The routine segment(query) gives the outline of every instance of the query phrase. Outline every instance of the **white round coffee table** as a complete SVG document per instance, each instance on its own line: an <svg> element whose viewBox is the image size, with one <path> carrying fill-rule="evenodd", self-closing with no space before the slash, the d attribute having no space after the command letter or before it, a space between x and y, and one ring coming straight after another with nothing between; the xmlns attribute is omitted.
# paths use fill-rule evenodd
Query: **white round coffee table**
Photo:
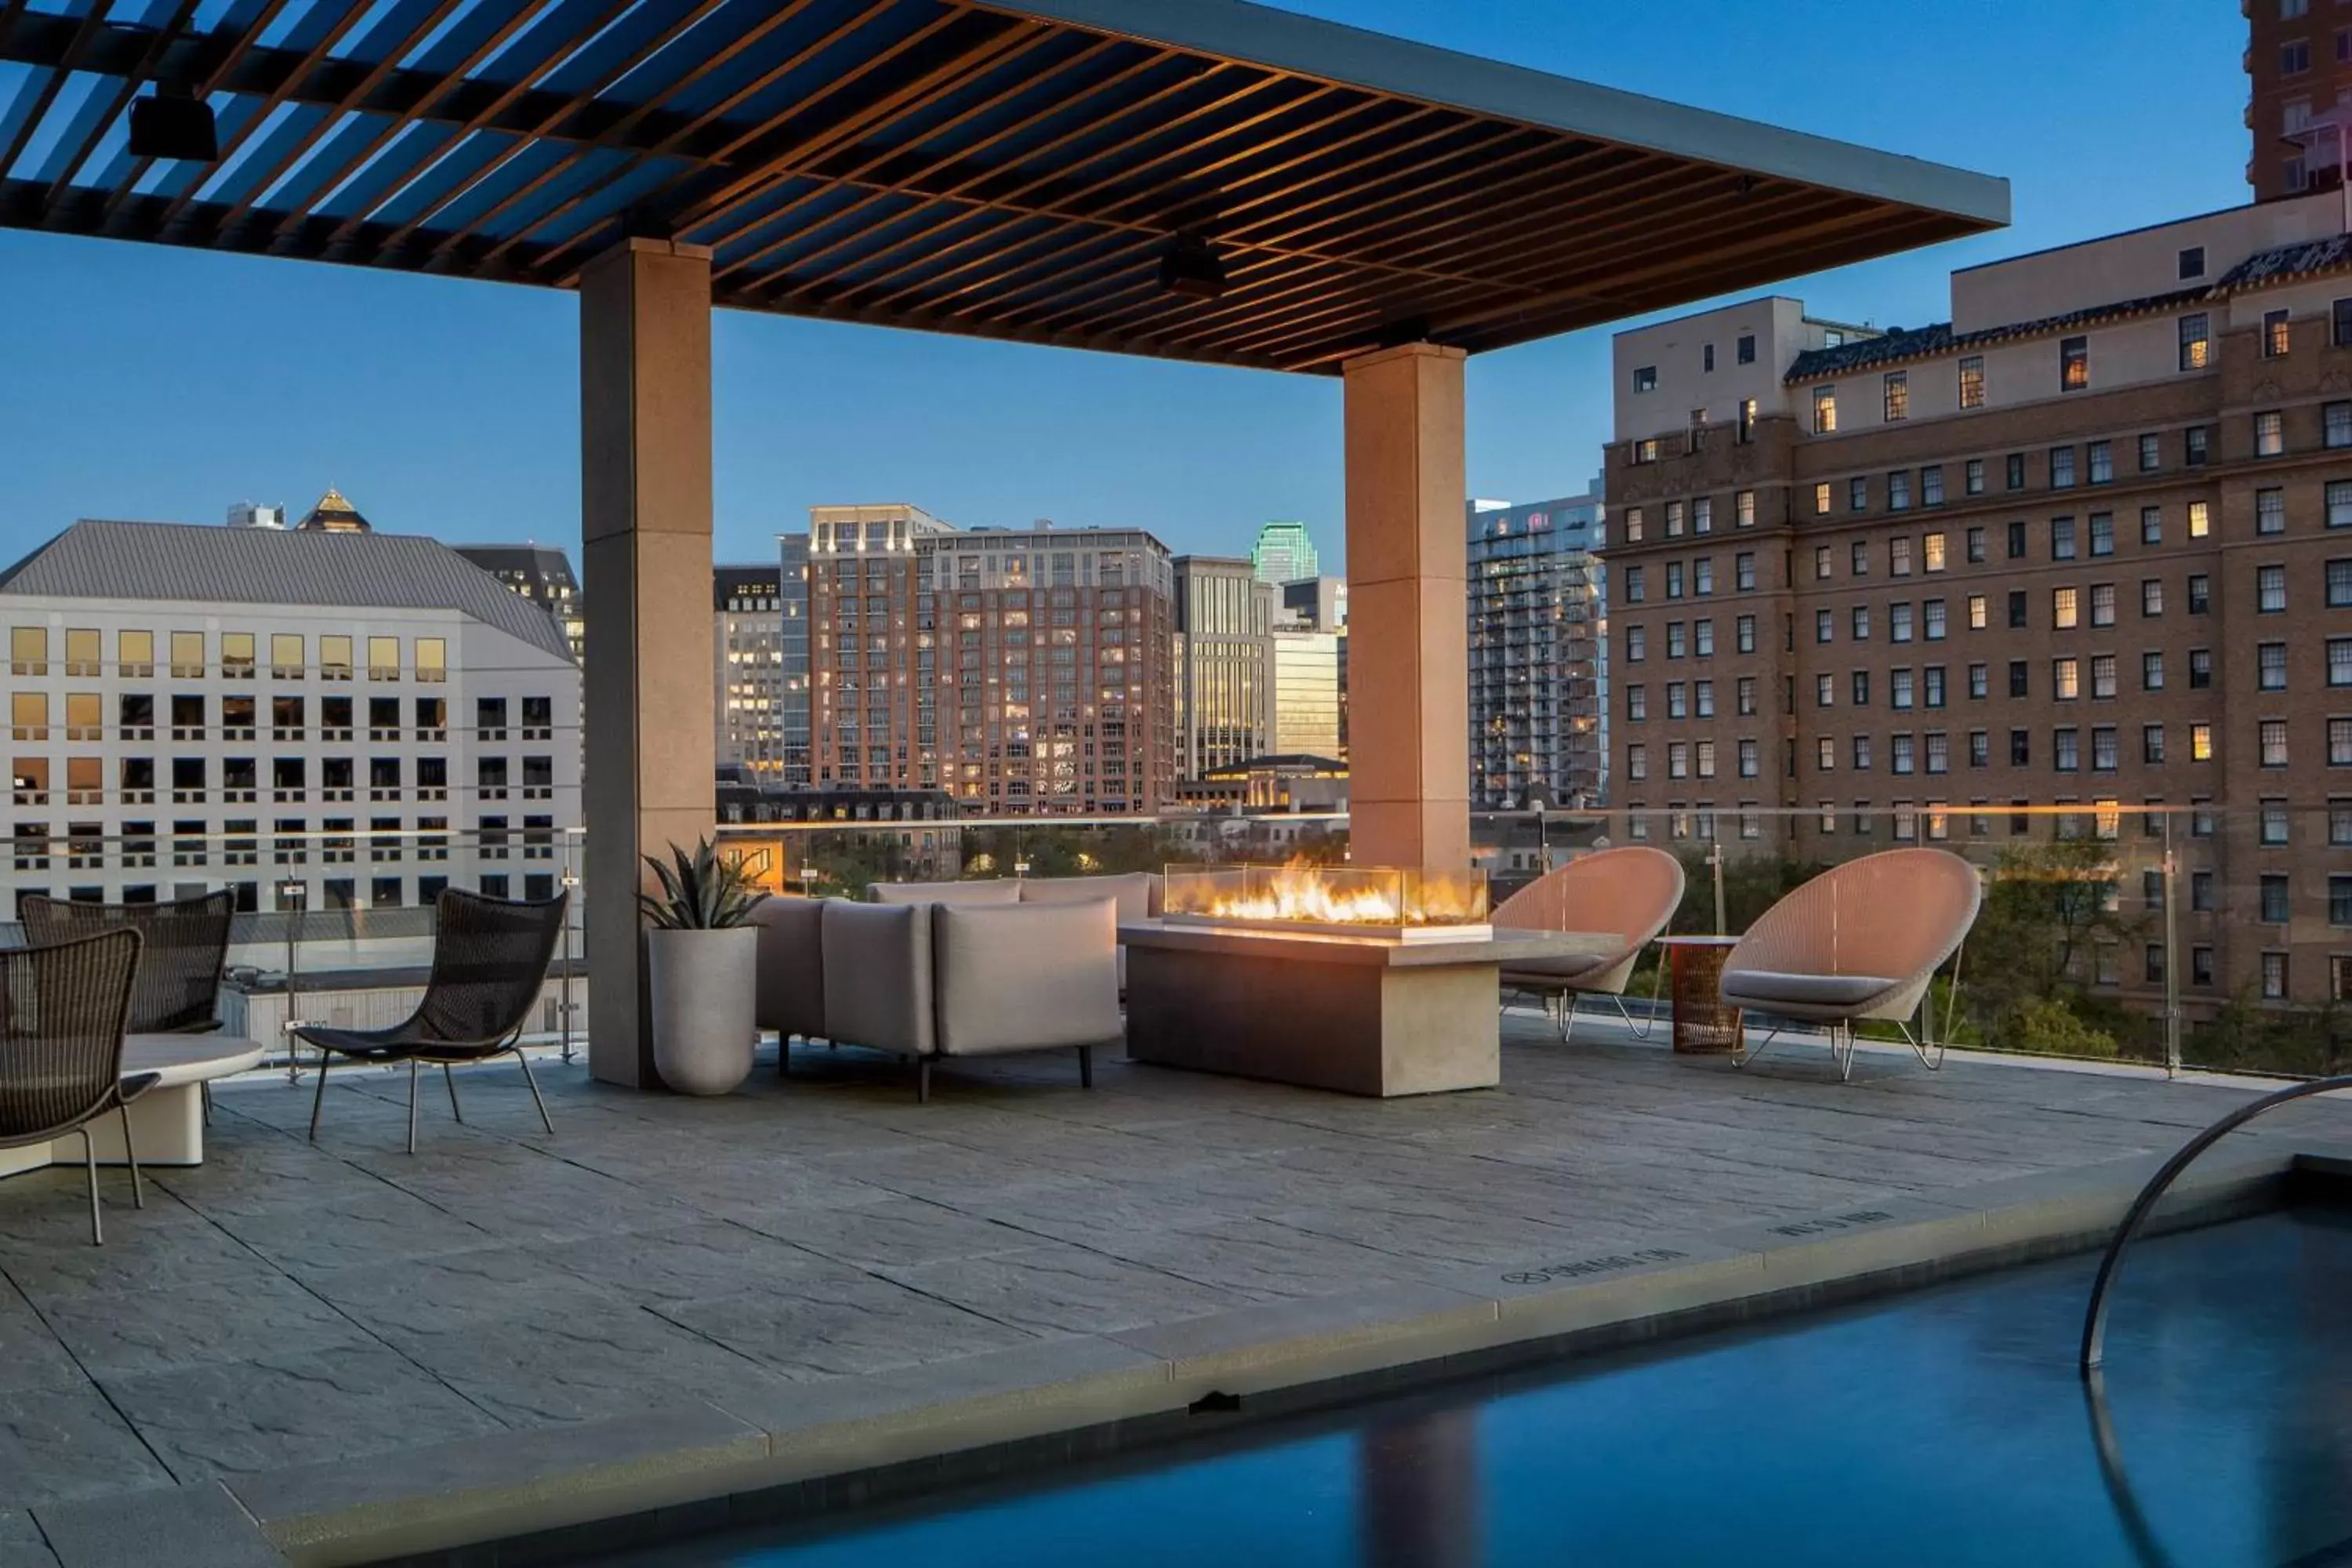
<svg viewBox="0 0 2352 1568"><path fill-rule="evenodd" d="M159 1081L129 1106L135 1151L142 1167L191 1166L202 1163L204 1153L203 1085L208 1081L257 1068L267 1055L259 1043L240 1037L213 1034L133 1034L125 1037L121 1067L125 1078L155 1072ZM0 1150L0 1176L54 1163L79 1163L83 1154L78 1131L48 1144ZM110 1112L89 1124L99 1162L124 1163L121 1118Z"/></svg>

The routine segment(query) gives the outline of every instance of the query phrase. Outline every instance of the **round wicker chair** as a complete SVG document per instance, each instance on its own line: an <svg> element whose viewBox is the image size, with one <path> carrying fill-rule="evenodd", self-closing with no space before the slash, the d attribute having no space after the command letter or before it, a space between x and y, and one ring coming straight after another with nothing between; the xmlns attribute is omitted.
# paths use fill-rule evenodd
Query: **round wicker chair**
<svg viewBox="0 0 2352 1568"><path fill-rule="evenodd" d="M1636 1037L1647 1038L1650 1025L1634 1023L1622 1006L1622 994L1643 949L1666 928L1684 896L1686 877L1678 859L1664 851L1637 845L1583 855L1521 889L1495 910L1490 922L1498 929L1611 933L1622 944L1610 952L1517 963L1502 970L1501 986L1504 992L1539 996L1557 1016L1563 1043L1570 1037L1578 997L1587 994L1609 996Z"/></svg>

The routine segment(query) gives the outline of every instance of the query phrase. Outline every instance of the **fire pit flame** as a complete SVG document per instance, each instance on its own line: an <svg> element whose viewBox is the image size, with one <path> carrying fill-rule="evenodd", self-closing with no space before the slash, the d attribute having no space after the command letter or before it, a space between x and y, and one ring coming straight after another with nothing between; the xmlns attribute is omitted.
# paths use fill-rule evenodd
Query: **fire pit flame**
<svg viewBox="0 0 2352 1568"><path fill-rule="evenodd" d="M1166 917L1173 922L1307 933L1381 936L1396 940L1466 939L1486 932L1487 892L1483 874L1326 866L1295 860L1281 867L1168 868L1166 882Z"/></svg>

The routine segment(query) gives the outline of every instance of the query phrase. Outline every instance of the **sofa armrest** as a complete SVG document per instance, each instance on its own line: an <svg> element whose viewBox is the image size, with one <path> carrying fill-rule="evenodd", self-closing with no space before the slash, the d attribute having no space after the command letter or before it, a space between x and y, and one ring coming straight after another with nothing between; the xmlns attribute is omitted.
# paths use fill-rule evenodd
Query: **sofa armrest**
<svg viewBox="0 0 2352 1568"><path fill-rule="evenodd" d="M910 1056L937 1054L933 1001L930 905L875 905L827 900L821 918L825 1038Z"/></svg>
<svg viewBox="0 0 2352 1568"><path fill-rule="evenodd" d="M777 1030L781 1036L824 1037L825 1033L824 993L822 930L825 900L772 897L754 909L750 918L759 928L755 1020L758 1028Z"/></svg>
<svg viewBox="0 0 2352 1568"><path fill-rule="evenodd" d="M1026 903L1008 908L935 907L932 949L940 1053L954 1057L1102 1044L1122 1034L1118 991L1116 902L1108 897L1086 902Z"/></svg>

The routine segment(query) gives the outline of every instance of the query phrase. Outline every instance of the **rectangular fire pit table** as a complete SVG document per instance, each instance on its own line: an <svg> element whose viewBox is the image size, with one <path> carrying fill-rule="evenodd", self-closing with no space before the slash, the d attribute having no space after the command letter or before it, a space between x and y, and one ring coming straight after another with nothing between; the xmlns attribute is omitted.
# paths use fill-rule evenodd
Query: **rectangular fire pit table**
<svg viewBox="0 0 2352 1568"><path fill-rule="evenodd" d="M1381 1098L1496 1087L1499 1081L1499 970L1505 963L1618 949L1621 940L1606 934L1504 931L1471 940L1404 942L1371 937L1281 933L1148 921L1118 928L1127 953L1128 1053L1134 1060Z"/></svg>

